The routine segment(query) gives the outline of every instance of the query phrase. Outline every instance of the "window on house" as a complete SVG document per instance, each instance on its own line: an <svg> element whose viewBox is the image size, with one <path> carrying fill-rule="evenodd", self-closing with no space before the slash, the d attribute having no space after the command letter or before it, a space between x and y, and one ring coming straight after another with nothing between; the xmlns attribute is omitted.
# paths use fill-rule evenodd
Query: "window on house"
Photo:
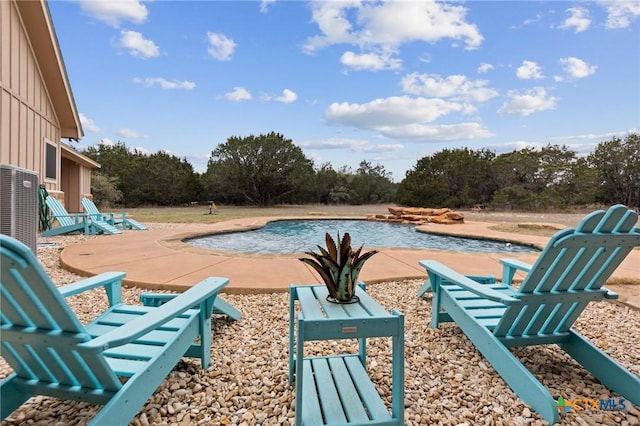
<svg viewBox="0 0 640 426"><path fill-rule="evenodd" d="M57 147L52 143L46 140L45 147L45 177L48 179L57 179Z"/></svg>

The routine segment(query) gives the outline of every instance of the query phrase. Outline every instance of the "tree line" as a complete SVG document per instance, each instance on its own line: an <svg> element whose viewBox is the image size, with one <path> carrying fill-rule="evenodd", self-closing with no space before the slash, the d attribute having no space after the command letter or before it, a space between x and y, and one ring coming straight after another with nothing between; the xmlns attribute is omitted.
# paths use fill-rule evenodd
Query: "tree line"
<svg viewBox="0 0 640 426"><path fill-rule="evenodd" d="M398 187L396 201L405 205L432 205L456 208L467 207L476 204L486 204L496 208L527 210L562 209L573 206L620 203L631 207L639 205L640 189L640 137L636 134L630 134L623 139L617 138L599 143L593 152L586 156L580 156L568 147L549 144L539 149L526 148L499 155L487 150L447 149L419 160Z"/></svg>
<svg viewBox="0 0 640 426"><path fill-rule="evenodd" d="M130 149L122 142L112 145L98 144L82 152L102 165L92 176L92 193L99 204L134 207L146 205L170 206L213 201L219 204L265 206L280 204L355 204L393 203L414 206L463 208L484 204L501 209L536 210L561 209L573 206L620 203L638 207L640 194L640 136L636 133L602 142L588 156L580 156L568 147L550 144L538 149L530 147L499 155L486 149L474 150L466 148L447 149L419 159L400 183L394 183L382 165L362 160L356 170L344 166L336 170L329 162L317 166L289 139L280 134L273 132L256 136L232 137L212 150L205 173L196 173L188 161L162 151L150 155Z"/></svg>

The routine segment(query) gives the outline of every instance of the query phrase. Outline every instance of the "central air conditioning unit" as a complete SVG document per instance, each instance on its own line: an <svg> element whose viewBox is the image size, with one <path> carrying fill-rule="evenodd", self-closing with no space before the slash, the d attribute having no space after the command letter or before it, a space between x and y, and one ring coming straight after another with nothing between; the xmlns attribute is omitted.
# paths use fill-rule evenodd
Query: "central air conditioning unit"
<svg viewBox="0 0 640 426"><path fill-rule="evenodd" d="M38 193L39 193L38 174L30 170L23 169L10 165L0 164L0 233L10 236L24 243L35 253L37 252L38 213L39 205Z"/></svg>

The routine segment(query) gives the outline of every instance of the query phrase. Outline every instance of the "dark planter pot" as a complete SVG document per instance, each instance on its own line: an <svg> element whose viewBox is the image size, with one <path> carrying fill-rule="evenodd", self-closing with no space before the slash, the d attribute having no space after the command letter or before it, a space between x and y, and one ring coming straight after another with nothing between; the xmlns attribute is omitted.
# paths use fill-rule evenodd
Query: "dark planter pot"
<svg viewBox="0 0 640 426"><path fill-rule="evenodd" d="M357 295L354 295L350 298L346 299L341 299L335 298L331 295L327 295L326 300L329 302L337 304L353 304L358 303L360 299Z"/></svg>

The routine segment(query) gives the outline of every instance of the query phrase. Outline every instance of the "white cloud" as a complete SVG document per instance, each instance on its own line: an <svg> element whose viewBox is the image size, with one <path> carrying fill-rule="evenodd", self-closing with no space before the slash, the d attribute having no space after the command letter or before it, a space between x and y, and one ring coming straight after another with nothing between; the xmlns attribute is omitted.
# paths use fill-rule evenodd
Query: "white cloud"
<svg viewBox="0 0 640 426"><path fill-rule="evenodd" d="M516 72L516 76L520 79L542 79L543 77L540 66L536 62L524 60L521 66L517 68Z"/></svg>
<svg viewBox="0 0 640 426"><path fill-rule="evenodd" d="M124 138L132 139L143 138L144 136L142 135L137 131L133 129L127 128L119 128L117 132L117 136Z"/></svg>
<svg viewBox="0 0 640 426"><path fill-rule="evenodd" d="M343 124L364 129L377 129L383 126L405 125L417 122L431 122L444 115L454 112L462 111L464 107L460 103L449 102L439 99L428 99L420 97L417 98L406 96L372 100L366 104L332 103L324 113L330 122Z"/></svg>
<svg viewBox="0 0 640 426"><path fill-rule="evenodd" d="M260 9L261 13L267 13L270 6L274 4L275 2L275 0L261 0L260 5Z"/></svg>
<svg viewBox="0 0 640 426"><path fill-rule="evenodd" d="M419 58L417 59L421 62L426 63L431 63L432 59L430 54L428 52L424 52L426 53L421 54Z"/></svg>
<svg viewBox="0 0 640 426"><path fill-rule="evenodd" d="M535 87L534 89L528 90L522 94L516 91L512 91L508 92L509 99L498 109L498 114L509 115L516 115L527 116L533 113L553 109L555 110L557 98L548 95L545 89L541 87Z"/></svg>
<svg viewBox="0 0 640 426"><path fill-rule="evenodd" d="M412 73L405 76L401 81L402 88L405 93L444 98L451 98L455 100L471 101L476 102L483 102L498 96L498 92L488 86L488 80L477 80L473 81L462 75L453 75L443 78L436 74L424 74Z"/></svg>
<svg viewBox="0 0 640 426"><path fill-rule="evenodd" d="M79 3L82 10L89 15L116 28L120 26L121 21L129 21L138 24L144 23L148 16L148 11L145 5L139 0L80 0Z"/></svg>
<svg viewBox="0 0 640 426"><path fill-rule="evenodd" d="M229 92L224 95L226 99L237 102L242 101L249 100L253 99L251 94L246 88L242 87L234 87L234 90L231 92Z"/></svg>
<svg viewBox="0 0 640 426"><path fill-rule="evenodd" d="M318 141L306 142L300 142L299 145L304 148L315 149L348 149L355 150L369 143L367 140L360 139L340 138L329 138Z"/></svg>
<svg viewBox="0 0 640 426"><path fill-rule="evenodd" d="M541 12L539 12L532 18L528 18L524 20L521 24L517 25L512 25L508 28L512 29L516 29L531 25L541 21L545 16L545 14Z"/></svg>
<svg viewBox="0 0 640 426"><path fill-rule="evenodd" d="M145 39L140 32L126 30L121 31L120 46L129 50L129 53L133 56L139 56L145 58L159 57L160 53L158 46L151 40Z"/></svg>
<svg viewBox="0 0 640 426"><path fill-rule="evenodd" d="M357 70L371 70L375 71L382 70L387 70L400 69L402 66L402 60L397 58L392 58L390 54L388 53L383 54L369 53L358 54L347 50L340 58L341 63Z"/></svg>
<svg viewBox="0 0 640 426"><path fill-rule="evenodd" d="M494 136L492 132L485 128L482 124L473 122L437 125L414 124L406 126L401 126L385 128L380 129L381 133L390 138L409 139L416 142L458 141L463 140L482 139Z"/></svg>
<svg viewBox="0 0 640 426"><path fill-rule="evenodd" d="M209 43L208 52L211 57L217 60L224 61L230 60L232 56L237 45L233 40L228 38L223 34L218 33L208 32L207 37Z"/></svg>
<svg viewBox="0 0 640 426"><path fill-rule="evenodd" d="M356 6L359 2L344 3L325 1L315 1L313 5L312 20L318 24L320 30L323 35L314 36L309 38L304 46L304 50L311 52L333 44L350 43L357 44L357 36L350 34L351 24L347 18L345 9Z"/></svg>
<svg viewBox="0 0 640 426"><path fill-rule="evenodd" d="M495 68L494 67L492 64L486 63L481 63L478 68L477 71L479 74L483 74L486 73L491 70Z"/></svg>
<svg viewBox="0 0 640 426"><path fill-rule="evenodd" d="M580 59L575 57L569 57L565 58L561 58L560 62L564 70L570 77L578 79L580 78L584 78L595 73L597 69L597 66L591 65Z"/></svg>
<svg viewBox="0 0 640 426"><path fill-rule="evenodd" d="M82 113L79 113L79 116L83 130L93 133L99 133L101 130L94 122L93 120Z"/></svg>
<svg viewBox="0 0 640 426"><path fill-rule="evenodd" d="M393 49L402 44L417 41L434 43L446 38L464 42L466 49L477 49L484 40L476 25L465 21L467 9L458 5L438 3L434 1L420 2L395 1L381 2L372 2L350 1L340 2L320 0L312 3L312 18L318 25L321 34L308 38L304 46L304 51L311 52L335 44L349 44L356 45L366 50L378 47Z"/></svg>
<svg viewBox="0 0 640 426"><path fill-rule="evenodd" d="M464 104L449 102L439 99L414 98L407 96L379 99L363 104L333 103L326 109L325 116L329 122L369 130L374 130L389 138L402 138L420 141L484 138L493 135L479 123L465 123L441 125L431 125L427 124L445 115L455 112L466 113L470 107Z"/></svg>
<svg viewBox="0 0 640 426"><path fill-rule="evenodd" d="M276 102L288 103L292 103L296 101L298 97L296 93L288 89L284 89L281 96L274 96L267 94L263 94L260 99L265 102L275 101Z"/></svg>
<svg viewBox="0 0 640 426"><path fill-rule="evenodd" d="M298 143L302 148L323 150L328 149L347 149L353 152L386 152L397 151L403 149L404 145L398 143L390 144L371 144L368 140L344 138L329 138L318 141Z"/></svg>
<svg viewBox="0 0 640 426"><path fill-rule="evenodd" d="M578 33L587 30L591 23L591 20L589 16L589 10L583 7L573 7L566 10L570 16L560 25L560 28L567 29L574 28L575 32Z"/></svg>
<svg viewBox="0 0 640 426"><path fill-rule="evenodd" d="M576 135L552 137L549 139L555 142L560 141L564 143L572 145L576 142L580 142L583 143L589 141L601 142L605 140L610 139L614 137L624 138L627 134L637 133L640 129L636 128L632 128L622 131L617 131L605 133L593 134L594 133Z"/></svg>
<svg viewBox="0 0 640 426"><path fill-rule="evenodd" d="M176 80L170 81L165 79L161 77L148 77L143 79L136 77L132 81L137 84L142 84L147 87L151 87L155 85L159 86L163 89L179 89L190 90L196 87L196 85L194 82L186 81L180 81Z"/></svg>
<svg viewBox="0 0 640 426"><path fill-rule="evenodd" d="M367 144L354 152L372 153L376 153L391 152L398 151L404 148L404 145L396 143L394 144Z"/></svg>
<svg viewBox="0 0 640 426"><path fill-rule="evenodd" d="M298 95L293 91L288 89L284 89L281 96L275 96L267 94L260 96L260 99L264 102L281 102L285 104L289 104L294 102L298 99Z"/></svg>
<svg viewBox="0 0 640 426"><path fill-rule="evenodd" d="M627 1L623 0L601 0L597 2L606 9L608 14L605 26L610 29L628 28L632 22L640 17L640 3L636 0Z"/></svg>
<svg viewBox="0 0 640 426"><path fill-rule="evenodd" d="M537 13L535 17L524 20L522 24L525 26L533 24L541 21L544 17L545 16L544 13Z"/></svg>
<svg viewBox="0 0 640 426"><path fill-rule="evenodd" d="M274 100L279 102L286 103L292 103L296 101L297 99L297 94L294 92L288 89L284 89L281 96L275 97Z"/></svg>

